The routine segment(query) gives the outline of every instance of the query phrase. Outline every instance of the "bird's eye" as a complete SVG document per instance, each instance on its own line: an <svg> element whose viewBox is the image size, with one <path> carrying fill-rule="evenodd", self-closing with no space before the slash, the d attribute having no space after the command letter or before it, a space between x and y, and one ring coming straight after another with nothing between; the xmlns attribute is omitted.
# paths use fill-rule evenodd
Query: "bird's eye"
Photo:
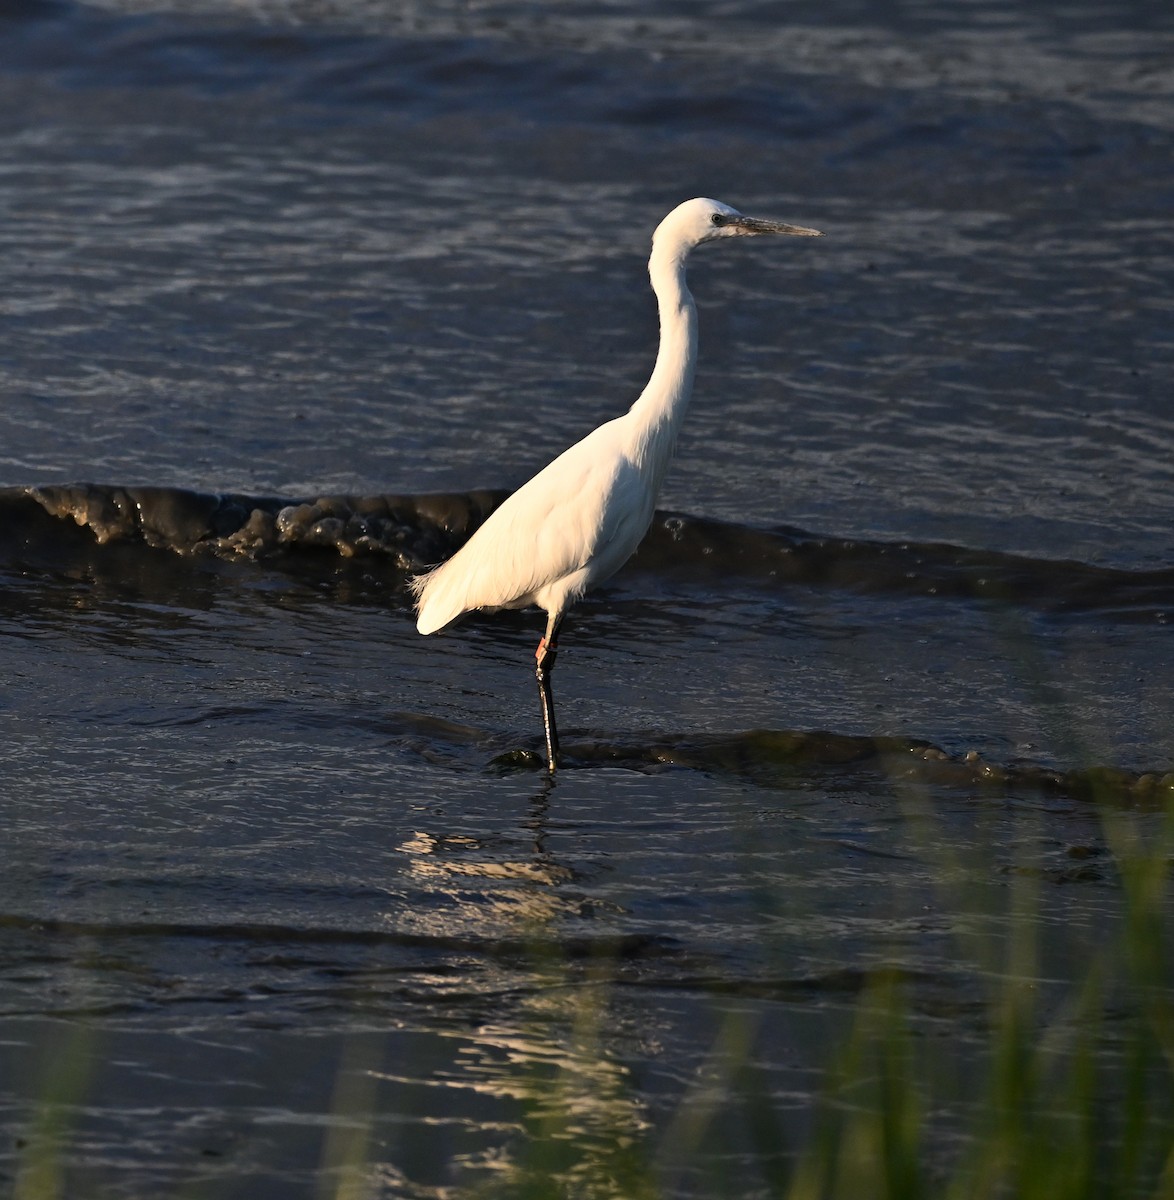
<svg viewBox="0 0 1174 1200"><path fill-rule="evenodd" d="M712 213L711 220L712 224L716 226L720 226L724 224L724 216L720 213Z"/></svg>

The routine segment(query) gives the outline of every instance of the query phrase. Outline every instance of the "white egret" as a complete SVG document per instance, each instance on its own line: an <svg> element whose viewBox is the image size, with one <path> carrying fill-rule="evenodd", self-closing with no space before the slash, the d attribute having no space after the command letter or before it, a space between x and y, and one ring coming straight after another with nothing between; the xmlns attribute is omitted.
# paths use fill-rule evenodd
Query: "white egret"
<svg viewBox="0 0 1174 1200"><path fill-rule="evenodd" d="M590 587L610 577L632 555L651 524L656 501L692 391L697 349L697 313L685 280L685 260L695 245L723 238L762 235L822 236L815 229L745 216L726 204L698 197L675 207L655 230L648 270L660 313L660 342L654 370L643 392L626 414L606 422L561 454L502 503L462 548L443 564L411 581L418 611L418 632L426 635L438 631L469 611L536 606L547 611L547 625L535 655L550 772L556 771L559 749L550 679L555 662L559 629L566 611Z"/></svg>

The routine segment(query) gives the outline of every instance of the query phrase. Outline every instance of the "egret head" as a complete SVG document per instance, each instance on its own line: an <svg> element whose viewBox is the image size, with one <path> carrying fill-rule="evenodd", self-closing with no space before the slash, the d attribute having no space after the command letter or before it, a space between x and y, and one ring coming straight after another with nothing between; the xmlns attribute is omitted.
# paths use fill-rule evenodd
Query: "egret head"
<svg viewBox="0 0 1174 1200"><path fill-rule="evenodd" d="M684 251L701 243L725 237L767 235L822 236L821 232L814 229L767 219L746 216L730 206L708 198L695 198L680 205L667 215L657 228L653 236L654 245L667 240Z"/></svg>

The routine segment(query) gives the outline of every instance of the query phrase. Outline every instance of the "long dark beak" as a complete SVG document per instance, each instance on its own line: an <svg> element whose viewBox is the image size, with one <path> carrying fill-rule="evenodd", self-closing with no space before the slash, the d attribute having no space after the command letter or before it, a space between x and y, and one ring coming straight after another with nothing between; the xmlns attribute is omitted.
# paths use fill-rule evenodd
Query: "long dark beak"
<svg viewBox="0 0 1174 1200"><path fill-rule="evenodd" d="M739 233L749 235L773 234L816 237L823 236L821 231L811 228L770 220L739 215L728 218L727 224Z"/></svg>

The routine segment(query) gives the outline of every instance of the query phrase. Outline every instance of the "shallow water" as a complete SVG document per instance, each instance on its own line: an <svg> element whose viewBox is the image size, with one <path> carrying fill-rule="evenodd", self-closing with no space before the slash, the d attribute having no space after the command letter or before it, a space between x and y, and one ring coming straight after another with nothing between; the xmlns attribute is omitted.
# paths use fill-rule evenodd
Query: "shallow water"
<svg viewBox="0 0 1174 1200"><path fill-rule="evenodd" d="M805 24L780 5L675 6L339 6L272 2L249 7L16 4L0 20L0 384L0 623L5 677L0 895L0 1169L10 1178L51 1169L64 1195L324 1196L361 1164L376 1195L442 1196L540 1164L565 1187L602 1195L634 1145L670 1195L757 1195L810 1137L813 1107L875 967L906 978L917 1035L955 1065L964 1099L930 1115L956 1132L987 1054L985 1002L1007 970L1016 880L1036 879L1037 983L1049 1017L1120 927L1123 895L1104 820L1157 831L1170 795L1174 319L1173 24L1165 5L825 5ZM446 555L508 489L636 394L651 363L656 313L643 274L648 235L665 209L695 193L824 229L820 243L709 249L691 267L703 342L696 394L653 531L633 562L568 620L556 684L569 767L546 780L530 663L542 622L532 612L472 620L436 640L414 634L404 572ZM743 1045L779 1127L765 1149L730 1098L693 1137L705 1079L731 1045Z"/></svg>

